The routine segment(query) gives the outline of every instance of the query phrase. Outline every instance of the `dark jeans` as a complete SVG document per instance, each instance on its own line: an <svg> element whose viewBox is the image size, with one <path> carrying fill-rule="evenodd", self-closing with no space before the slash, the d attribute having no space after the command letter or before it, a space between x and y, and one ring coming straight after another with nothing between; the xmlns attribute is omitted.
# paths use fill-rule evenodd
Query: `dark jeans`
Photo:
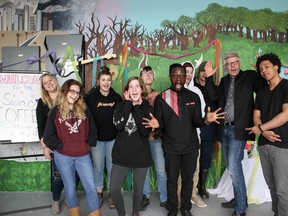
<svg viewBox="0 0 288 216"><path fill-rule="evenodd" d="M200 151L201 149L200 158L200 169L204 170L208 170L210 168L212 160L214 148L214 144L216 139L216 127L215 123L211 123L211 124L205 126L201 128L201 135L200 133L201 140Z"/></svg>
<svg viewBox="0 0 288 216"><path fill-rule="evenodd" d="M51 162L51 171L52 175L51 180L51 186L53 201L57 201L60 200L61 194L64 187L63 181L62 180L61 175L55 163L54 157L54 153L52 153L51 156L53 159ZM76 177L76 187L78 186L80 179L77 173L77 172L75 173Z"/></svg>
<svg viewBox="0 0 288 216"><path fill-rule="evenodd" d="M192 153L184 154L173 154L165 152L165 167L167 174L167 196L168 194L167 207L170 212L177 212L178 202L177 190L178 186L177 181L178 183L179 174L181 174L182 181L181 194L181 211L186 210L191 210L192 207L191 200L192 193L191 193L193 186L193 177L196 167L197 160L198 154L198 150Z"/></svg>

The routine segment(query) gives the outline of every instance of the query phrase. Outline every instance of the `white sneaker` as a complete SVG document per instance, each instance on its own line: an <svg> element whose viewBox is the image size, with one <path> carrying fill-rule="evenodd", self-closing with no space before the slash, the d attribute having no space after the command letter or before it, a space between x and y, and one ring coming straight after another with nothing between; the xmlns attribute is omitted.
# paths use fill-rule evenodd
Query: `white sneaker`
<svg viewBox="0 0 288 216"><path fill-rule="evenodd" d="M199 207L202 208L207 207L207 205L202 199L199 195L193 195L191 199L191 203L194 204L195 204Z"/></svg>

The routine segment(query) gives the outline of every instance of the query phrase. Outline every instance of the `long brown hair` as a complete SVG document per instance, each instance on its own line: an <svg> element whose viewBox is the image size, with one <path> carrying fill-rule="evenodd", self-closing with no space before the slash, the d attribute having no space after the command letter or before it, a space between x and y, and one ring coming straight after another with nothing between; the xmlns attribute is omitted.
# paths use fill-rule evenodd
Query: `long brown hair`
<svg viewBox="0 0 288 216"><path fill-rule="evenodd" d="M58 98L57 103L58 108L60 113L60 116L65 119L66 117L67 119L71 112L67 99L67 95L70 90L71 85L75 85L79 86L80 90L80 93L78 98L75 102L72 110L74 115L79 118L84 119L86 118L86 116L85 112L87 108L87 107L84 101L84 95L85 91L82 85L79 81L73 79L69 79L63 84L61 88L61 92Z"/></svg>

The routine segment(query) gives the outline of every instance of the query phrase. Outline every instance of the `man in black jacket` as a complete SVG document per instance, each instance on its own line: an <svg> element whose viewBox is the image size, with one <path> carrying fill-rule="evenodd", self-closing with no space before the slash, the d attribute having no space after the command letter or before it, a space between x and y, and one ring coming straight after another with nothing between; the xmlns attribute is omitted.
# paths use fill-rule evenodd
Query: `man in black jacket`
<svg viewBox="0 0 288 216"><path fill-rule="evenodd" d="M216 86L213 82L213 74L217 71L212 69L212 65L210 61L206 62L205 69L207 78L206 81L206 85L210 99L218 102L219 107L225 111L225 117L219 126L218 129L217 139L221 144L227 168L231 176L235 199L227 203L222 203L222 207L235 207L232 216L245 216L247 206L246 189L242 166L241 162L244 156L244 148L247 140L254 140L255 136L249 135L245 129L253 124L254 92L256 93L262 88L268 84L259 74L252 70L242 71L240 68L240 58L238 53L233 52L224 54L224 64L228 73L228 74L221 79L219 86Z"/></svg>
<svg viewBox="0 0 288 216"><path fill-rule="evenodd" d="M178 211L177 182L180 173L182 178L181 201L181 216L192 216L190 211L192 206L191 201L191 194L193 183L193 175L195 171L197 158L199 149L199 142L196 128L201 127L214 121L218 123L217 119L223 118L224 113L218 113L220 109L218 109L212 113L209 107L205 118L202 118L201 107L201 103L198 95L184 87L186 76L186 69L180 64L172 64L170 67L169 74L171 83L171 87L156 97L154 105L155 111L155 116L159 123L159 127L162 133L162 139L165 161L165 167L167 174L167 190L168 198L167 202L168 216L176 216Z"/></svg>

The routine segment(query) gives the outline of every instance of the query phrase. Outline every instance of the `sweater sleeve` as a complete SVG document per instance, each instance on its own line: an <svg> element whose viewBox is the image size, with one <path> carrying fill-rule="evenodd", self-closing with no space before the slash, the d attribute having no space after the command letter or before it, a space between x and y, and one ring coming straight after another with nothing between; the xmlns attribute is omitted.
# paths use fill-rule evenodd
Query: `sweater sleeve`
<svg viewBox="0 0 288 216"><path fill-rule="evenodd" d="M155 99L154 105L155 117L158 121L159 123L159 128L156 130L161 130L165 127L164 126L163 111L161 102L162 98L160 93Z"/></svg>
<svg viewBox="0 0 288 216"><path fill-rule="evenodd" d="M126 124L133 107L132 102L128 100L124 100L123 102L117 104L115 108L115 110L113 116L113 122L117 130L123 130Z"/></svg>
<svg viewBox="0 0 288 216"><path fill-rule="evenodd" d="M36 109L36 116L38 128L38 133L39 139L40 141L43 136L45 128L47 116L46 117L47 113L45 111L45 106L41 98L38 101Z"/></svg>
<svg viewBox="0 0 288 216"><path fill-rule="evenodd" d="M216 101L220 98L218 97L219 95L219 87L214 84L213 80L213 76L211 76L207 78L206 81L206 87L208 94L209 97L211 101ZM222 83L222 80L221 81Z"/></svg>
<svg viewBox="0 0 288 216"><path fill-rule="evenodd" d="M45 143L47 147L54 149L62 149L63 145L62 141L60 139L57 134L56 126L54 121L56 114L58 110L57 107L53 107L49 113L47 121L44 132L44 137L43 135L44 140L44 144Z"/></svg>
<svg viewBox="0 0 288 216"><path fill-rule="evenodd" d="M201 100L199 96L199 95L196 94L196 99L195 97L196 103L195 103L196 105L194 115L192 118L193 124L196 128L203 127L205 124L204 120L205 118L205 113L203 116L202 107Z"/></svg>
<svg viewBox="0 0 288 216"><path fill-rule="evenodd" d="M87 140L87 144L90 146L94 146L95 147L96 145L98 132L97 127L92 114L89 108L87 108L87 116L89 123L89 131Z"/></svg>

